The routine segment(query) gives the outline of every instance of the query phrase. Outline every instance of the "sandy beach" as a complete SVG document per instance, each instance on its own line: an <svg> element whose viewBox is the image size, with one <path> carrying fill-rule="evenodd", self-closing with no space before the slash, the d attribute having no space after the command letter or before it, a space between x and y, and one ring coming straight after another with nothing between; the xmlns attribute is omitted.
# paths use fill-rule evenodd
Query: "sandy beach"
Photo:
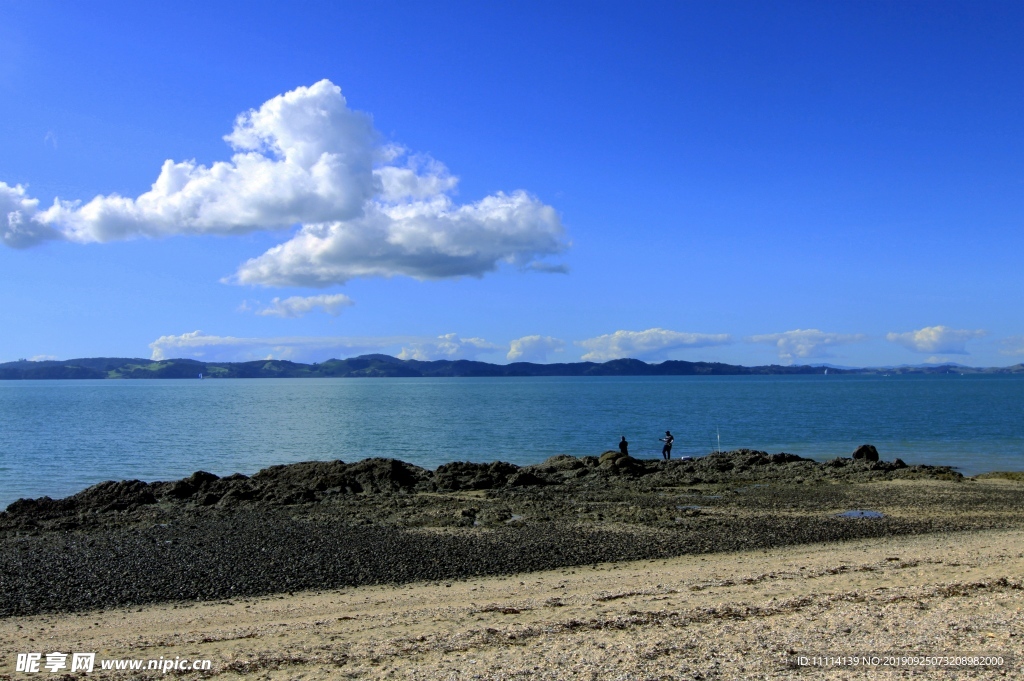
<svg viewBox="0 0 1024 681"><path fill-rule="evenodd" d="M12 671L16 651L94 651L106 659L209 659L211 672L184 674L182 678L330 679L334 678L475 679L673 679L900 678L919 674L932 678L1019 678L1024 642L1024 530L998 531L863 540L759 551L604 564L502 577L298 593L247 599L10 618L0 621L0 648L4 653L4 678L27 678ZM1005 658L1004 666L983 668L794 668L798 656L853 655L996 655ZM113 678L160 678L161 673L95 672Z"/></svg>

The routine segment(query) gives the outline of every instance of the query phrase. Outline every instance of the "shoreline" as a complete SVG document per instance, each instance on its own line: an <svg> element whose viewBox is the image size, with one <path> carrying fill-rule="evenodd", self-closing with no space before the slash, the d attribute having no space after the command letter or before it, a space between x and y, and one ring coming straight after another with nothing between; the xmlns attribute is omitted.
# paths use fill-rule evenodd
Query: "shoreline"
<svg viewBox="0 0 1024 681"><path fill-rule="evenodd" d="M0 514L0 617L263 595L308 590L508 575L615 561L668 558L861 539L1024 528L1024 483L1003 479L966 479L947 468L846 460L819 463L792 456L742 450L669 465L632 459L610 451L600 457L555 457L540 465L520 468L506 464L449 464L431 472L392 460L377 459L354 463L313 462L268 468L253 477L200 474L169 483L103 483L67 499L22 501Z"/></svg>
<svg viewBox="0 0 1024 681"><path fill-rule="evenodd" d="M647 486L716 483L754 483L792 479L862 481L876 479L918 478L965 479L963 475L952 466L908 465L898 458L893 461L875 460L834 457L825 461L786 453L770 454L761 450L740 449L663 461L659 458L636 458L610 449L599 456L556 455L536 464L519 465L501 461L486 462L450 461L430 470L398 459L371 457L349 463L339 460L317 460L267 466L250 476L238 472L223 476L199 470L187 478L172 481L106 480L64 497L18 498L0 512L0 519L22 516L48 516L97 511L122 511L162 502L186 501L205 506L253 501L275 505L321 501L332 495L391 492L452 492L462 490L492 490L507 487L524 487L584 482L628 482L643 479ZM995 470L980 476L1017 475Z"/></svg>
<svg viewBox="0 0 1024 681"><path fill-rule="evenodd" d="M13 679L17 653L94 651L99 659L209 659L210 671L174 673L183 678L425 679L730 678L787 679L806 673L829 679L862 678L863 670L795 668L795 656L836 653L997 654L1019 666L1024 658L1024 476L966 478L948 468L846 460L824 462L743 450L667 465L606 453L600 457L555 457L535 466L449 464L429 472L392 459L273 466L252 477L199 474L170 483L106 482L66 499L23 502L0 515L0 679ZM933 679L1008 678L1020 667L928 670ZM158 678L162 672L107 672L103 678ZM913 670L871 670L872 678L902 678Z"/></svg>
<svg viewBox="0 0 1024 681"><path fill-rule="evenodd" d="M950 453L934 453L934 459L920 453L906 453L882 443L878 449L889 459L878 462L883 477L894 470L893 465L906 459L909 463L896 465L907 470L900 474L931 476L946 474L968 478L980 478L1024 474L1024 461L1001 454L989 455L983 467L972 456L964 455L950 459ZM498 466L519 470L536 471L550 468L550 463L557 460L575 460L588 463L599 462L599 457L581 453L524 456L520 452L503 461L500 456L493 458L454 459L411 462L374 456L345 457L349 466L373 466L375 462L392 461L411 470L424 483L418 486L422 489L431 487L429 478L439 471L457 467L476 468ZM60 502L80 496L93 488L112 483L139 482L138 478L119 478L108 471L89 470L88 476L95 482L70 482L57 474L47 487L34 482L17 492L3 488L7 495L0 504L0 513L15 502L46 500ZM670 464L673 468L688 461L692 463L741 452L768 458L782 456L817 467L854 463L848 452L836 455L836 446L802 455L774 454L748 449L700 451L689 449L683 444ZM265 462L263 458L247 462L230 458L218 468L211 464L214 477L221 480L244 479L258 479L270 470L317 465L331 466L344 463L341 459L328 455L305 461ZM631 460L636 462L639 473L652 472L663 463L658 454L647 449L633 454ZM136 470L136 474L160 496L159 487L183 481ZM878 471L862 471L860 477L879 477ZM446 480L440 480L437 488L446 490ZM47 479L51 475L41 473L37 478ZM811 471L812 476L821 477L820 471ZM823 476L837 478L827 470ZM24 474L13 479L25 480ZM182 475L180 468L176 467L177 474Z"/></svg>
<svg viewBox="0 0 1024 681"><path fill-rule="evenodd" d="M981 470L963 466L925 463L911 463L906 467L917 470L941 470L964 479L988 479L999 478L1015 480L1024 479L1024 469L1018 470L1011 466ZM106 478L95 482L74 488L63 496L49 493L45 490L37 497L22 495L10 497L6 504L0 501L0 513L16 502L49 500L59 502L75 497L93 488L111 483L142 482L147 485L156 485L179 482L185 479L171 480L156 478L143 480ZM507 464L519 469L537 468L554 458L565 457L587 460L588 454L559 454L537 463L512 464L500 460L484 461L450 460L431 469L397 459L383 459L379 456L353 460L347 465L360 464L368 461L393 460L434 474L437 469L455 465L488 466L495 464ZM270 465L247 474L237 471L230 473L211 473L220 479L230 479L238 477L251 478L270 468L312 464L333 464L341 460L327 458ZM684 461L695 461L718 454L729 454L733 451L759 451L744 449L696 454L681 454L672 460L674 465ZM845 457L808 455L800 456L801 460L822 464ZM661 463L661 459L654 455L630 457L647 464Z"/></svg>

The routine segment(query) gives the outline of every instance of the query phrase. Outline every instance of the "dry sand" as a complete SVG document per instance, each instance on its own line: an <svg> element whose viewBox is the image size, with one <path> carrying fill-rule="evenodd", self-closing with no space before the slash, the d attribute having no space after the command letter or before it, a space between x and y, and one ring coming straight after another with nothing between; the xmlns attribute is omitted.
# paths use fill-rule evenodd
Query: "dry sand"
<svg viewBox="0 0 1024 681"><path fill-rule="evenodd" d="M205 603L173 604L81 613L0 619L0 678L59 678L58 674L25 675L14 672L16 652L93 651L103 658L211 659L210 676L220 679L759 679L809 678L1022 678L1024 674L1024 530L992 531L878 539L593 566L445 583L366 587ZM849 654L998 654L1007 659L1004 667L980 669L794 668L794 656ZM108 678L158 678L160 673L97 672L89 676Z"/></svg>

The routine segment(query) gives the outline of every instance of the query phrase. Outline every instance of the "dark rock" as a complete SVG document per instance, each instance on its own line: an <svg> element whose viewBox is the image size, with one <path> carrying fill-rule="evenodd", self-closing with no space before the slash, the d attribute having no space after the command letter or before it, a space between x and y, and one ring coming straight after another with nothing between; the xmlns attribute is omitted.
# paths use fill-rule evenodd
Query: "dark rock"
<svg viewBox="0 0 1024 681"><path fill-rule="evenodd" d="M611 467L618 475L637 476L646 474L649 470L647 464L629 456L625 456L614 460ZM655 470L652 467L651 471Z"/></svg>
<svg viewBox="0 0 1024 681"><path fill-rule="evenodd" d="M772 464L781 464L812 461L813 460L787 453L779 453L768 456Z"/></svg>
<svg viewBox="0 0 1024 681"><path fill-rule="evenodd" d="M65 512L112 511L124 511L156 503L157 500L147 483L137 480L128 481L106 481L90 487L75 495L60 501L61 510Z"/></svg>
<svg viewBox="0 0 1024 681"><path fill-rule="evenodd" d="M601 466L600 459L592 456L584 457L575 457L565 454L553 456L539 464L530 465L521 469L522 472L528 472L552 485L562 484L568 481L577 480L587 477ZM624 456L619 452L614 452L616 461ZM606 467L610 458L605 457Z"/></svg>
<svg viewBox="0 0 1024 681"><path fill-rule="evenodd" d="M348 465L339 459L334 461L314 461L272 466L261 470L250 478L253 482L262 487L273 487L312 486L324 480L327 487L342 485L345 481Z"/></svg>
<svg viewBox="0 0 1024 681"><path fill-rule="evenodd" d="M712 469L719 472L724 472L732 470L735 466L743 460L749 458L750 453L746 451L737 452L742 458L738 461L734 461L734 455L730 453L716 453L709 455L702 460L701 464L703 468Z"/></svg>
<svg viewBox="0 0 1024 681"><path fill-rule="evenodd" d="M760 452L754 452L752 455L745 457L741 465L749 467L767 465L772 463L771 459Z"/></svg>
<svg viewBox="0 0 1024 681"><path fill-rule="evenodd" d="M364 490L377 493L384 492L413 491L417 484L429 478L429 472L422 468L395 459L373 458L357 462L348 466L347 476L361 485Z"/></svg>
<svg viewBox="0 0 1024 681"><path fill-rule="evenodd" d="M865 444L860 446L853 452L852 457L855 460L864 460L870 462L874 462L879 461L879 455L877 450L873 445Z"/></svg>
<svg viewBox="0 0 1024 681"><path fill-rule="evenodd" d="M433 484L438 491L474 490L491 489L504 486L510 476L518 470L516 466L503 462L496 462L488 464L465 462L453 462L439 467L432 476Z"/></svg>
<svg viewBox="0 0 1024 681"><path fill-rule="evenodd" d="M8 506L5 512L13 517L26 517L35 516L46 517L61 511L65 507L64 500L55 500L47 496L35 499L25 498L19 498Z"/></svg>
<svg viewBox="0 0 1024 681"><path fill-rule="evenodd" d="M157 483L157 489L161 496L167 496L176 499L185 499L189 498L195 494L196 489L187 483L185 479L169 483Z"/></svg>
<svg viewBox="0 0 1024 681"><path fill-rule="evenodd" d="M563 472L576 470L585 467L586 463L583 459L568 455L563 454L551 457L540 464L530 467L547 472Z"/></svg>
<svg viewBox="0 0 1024 681"><path fill-rule="evenodd" d="M362 492L373 493L411 491L418 485L424 484L429 478L429 472L422 468L395 459L371 458L347 465L341 460L324 462L317 461L275 466L262 470L250 478L248 482L265 491L265 496L279 499L310 498L306 491L313 493L311 501L317 499L315 492L337 489L358 493Z"/></svg>
<svg viewBox="0 0 1024 681"><path fill-rule="evenodd" d="M512 487L534 486L546 484L546 481L542 478L529 471L524 470L516 473L509 478L507 484Z"/></svg>
<svg viewBox="0 0 1024 681"><path fill-rule="evenodd" d="M202 487L208 484L216 481L220 479L217 475L200 470L195 472L189 478L185 479L190 483L198 487Z"/></svg>
<svg viewBox="0 0 1024 681"><path fill-rule="evenodd" d="M190 476L181 480L169 483L155 483L155 488L158 494L169 496L176 499L187 499L194 496L199 492L205 489L212 483L220 479L218 476L204 471L196 471Z"/></svg>

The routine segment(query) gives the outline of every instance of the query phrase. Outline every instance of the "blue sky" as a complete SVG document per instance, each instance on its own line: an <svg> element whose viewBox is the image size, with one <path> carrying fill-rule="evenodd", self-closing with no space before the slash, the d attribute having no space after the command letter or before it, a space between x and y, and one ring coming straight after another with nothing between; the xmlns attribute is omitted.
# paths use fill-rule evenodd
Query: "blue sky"
<svg viewBox="0 0 1024 681"><path fill-rule="evenodd" d="M240 360L274 356L307 362L377 351L409 357L550 361L612 358L875 365L948 361L984 366L1024 362L1024 259L1024 6L1017 2L363 3L57 3L0 1L0 362L24 357L141 356Z"/></svg>

